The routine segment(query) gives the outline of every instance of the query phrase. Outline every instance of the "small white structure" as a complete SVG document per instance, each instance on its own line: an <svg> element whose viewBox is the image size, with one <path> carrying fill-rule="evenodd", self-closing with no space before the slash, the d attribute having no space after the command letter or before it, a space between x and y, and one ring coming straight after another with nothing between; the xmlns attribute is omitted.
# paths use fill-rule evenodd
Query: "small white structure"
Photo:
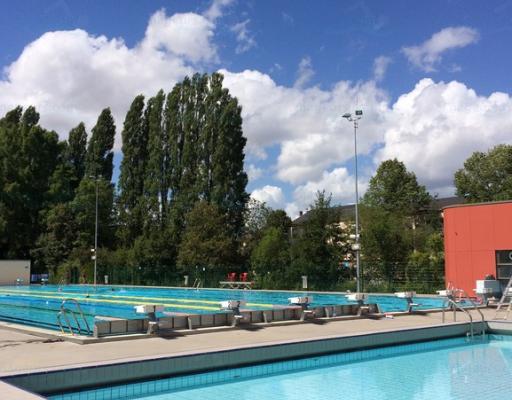
<svg viewBox="0 0 512 400"><path fill-rule="evenodd" d="M305 320L307 316L313 317L314 319L315 315L315 311L309 309L309 305L313 302L313 296L301 296L297 297L293 297L288 299L289 303L295 306L300 306L302 309L300 317L300 320L303 321Z"/></svg>
<svg viewBox="0 0 512 400"><path fill-rule="evenodd" d="M299 305L307 305L313 302L313 296L304 296L302 297L294 297L288 298L288 300L290 304Z"/></svg>
<svg viewBox="0 0 512 400"><path fill-rule="evenodd" d="M368 297L369 296L365 293L351 293L344 296L350 301L363 302L363 303L367 301Z"/></svg>
<svg viewBox="0 0 512 400"><path fill-rule="evenodd" d="M0 285L15 285L19 284L28 285L30 284L30 280L31 264L30 260L0 260Z"/></svg>
<svg viewBox="0 0 512 400"><path fill-rule="evenodd" d="M395 292L395 296L399 298L407 299L411 299L416 296L416 292L414 291L405 291L403 292Z"/></svg>
<svg viewBox="0 0 512 400"><path fill-rule="evenodd" d="M417 296L415 291L406 291L402 292L395 292L395 296L399 298L405 299L407 302L407 311L408 313L412 313L414 311L414 307L417 307L421 305L413 302L413 297Z"/></svg>
<svg viewBox="0 0 512 400"><path fill-rule="evenodd" d="M165 308L163 305L143 304L145 305L139 305L134 307L136 312L137 313L146 314L159 312L163 312Z"/></svg>
<svg viewBox="0 0 512 400"><path fill-rule="evenodd" d="M163 305L145 304L142 305L134 306L136 313L143 314L147 314L149 320L148 325L148 329L147 333L152 334L156 333L159 329L159 322L156 316L156 312L163 312L165 308Z"/></svg>
<svg viewBox="0 0 512 400"><path fill-rule="evenodd" d="M485 295L490 294L499 295L502 291L500 283L498 280L476 280L476 286L475 293L478 295Z"/></svg>
<svg viewBox="0 0 512 400"><path fill-rule="evenodd" d="M240 307L245 307L247 303L245 300L226 300L220 302L220 308L226 310L239 310Z"/></svg>
<svg viewBox="0 0 512 400"><path fill-rule="evenodd" d="M443 290L438 290L437 293L439 296L448 297L453 297L455 293L454 293L455 291L451 289L447 289Z"/></svg>
<svg viewBox="0 0 512 400"><path fill-rule="evenodd" d="M240 307L246 306L247 302L244 300L226 300L220 302L220 308L225 310L232 311L233 313L232 325L233 327L237 326L240 321L245 317L241 314Z"/></svg>

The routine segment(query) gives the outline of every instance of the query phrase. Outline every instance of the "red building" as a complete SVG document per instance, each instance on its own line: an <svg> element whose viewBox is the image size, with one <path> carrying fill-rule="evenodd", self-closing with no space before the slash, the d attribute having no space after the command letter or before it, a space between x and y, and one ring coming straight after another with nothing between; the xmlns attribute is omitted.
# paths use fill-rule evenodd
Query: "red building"
<svg viewBox="0 0 512 400"><path fill-rule="evenodd" d="M511 276L512 270L512 201L495 202L452 206L443 208L444 226L445 264L445 274L446 284L463 289L471 296L475 295L476 280L482 280L487 275L492 275L505 284Z"/></svg>

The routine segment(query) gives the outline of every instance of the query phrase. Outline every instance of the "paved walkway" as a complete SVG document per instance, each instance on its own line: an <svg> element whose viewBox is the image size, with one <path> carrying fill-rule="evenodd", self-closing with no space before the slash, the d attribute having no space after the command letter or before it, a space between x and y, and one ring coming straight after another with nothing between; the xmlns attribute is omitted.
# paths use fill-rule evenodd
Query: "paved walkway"
<svg viewBox="0 0 512 400"><path fill-rule="evenodd" d="M441 313L433 313L426 315L415 315L399 316L392 319L384 318L379 320L363 319L344 321L332 321L320 324L311 322L287 326L272 326L254 330L236 329L229 331L207 333L167 338L153 338L81 345L68 342L57 342L25 334L0 329L0 375L9 373L33 370L41 370L74 366L97 365L103 363L119 362L137 359L177 355L208 351L270 344L386 331L437 325L441 323ZM495 311L485 309L484 313L487 319L492 319ZM468 320L462 313L458 313L458 322ZM473 311L475 322L481 318ZM451 314L446 316L451 320Z"/></svg>

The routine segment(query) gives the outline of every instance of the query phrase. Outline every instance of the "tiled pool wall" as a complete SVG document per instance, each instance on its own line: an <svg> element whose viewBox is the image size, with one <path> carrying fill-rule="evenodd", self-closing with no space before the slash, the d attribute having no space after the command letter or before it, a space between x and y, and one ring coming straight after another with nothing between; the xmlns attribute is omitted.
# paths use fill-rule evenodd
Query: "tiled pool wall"
<svg viewBox="0 0 512 400"><path fill-rule="evenodd" d="M159 328L164 330L169 329L177 330L227 326L231 325L233 321L233 313L185 314L175 313L175 315L163 317L159 318ZM133 319L109 318L103 317L95 321L94 330L94 337L100 337L110 335L114 335L140 333L145 333L148 329L148 319ZM270 310L241 310L242 317L241 323L266 323L297 320L301 319L302 307L283 307ZM334 318L342 316L358 315L360 306L356 304L346 304L344 305L333 305L321 306L310 308L314 312L315 318ZM378 313L379 309L378 304L369 304L367 313Z"/></svg>
<svg viewBox="0 0 512 400"><path fill-rule="evenodd" d="M57 393L69 390L76 390L105 385L113 385L138 380L177 376L215 370L244 367L250 365L344 352L352 352L357 350L410 343L417 343L431 340L455 337L463 337L469 330L469 322L448 325L377 333L279 344L256 347L245 347L224 351L217 351L128 362L119 364L107 364L60 370L53 370L35 373L10 374L0 378L9 383L37 393ZM481 331L480 323L475 323L475 331Z"/></svg>
<svg viewBox="0 0 512 400"><path fill-rule="evenodd" d="M350 351L328 355L254 365L178 376L168 378L108 387L88 390L77 393L63 393L51 396L51 400L112 400L140 395L154 395L160 393L234 381L290 372L296 372L302 370L336 365L341 363L345 364L420 352L467 346L473 344L464 337L457 337L438 341L430 341L399 345L387 346L364 350ZM485 340L502 338L497 338L486 336Z"/></svg>

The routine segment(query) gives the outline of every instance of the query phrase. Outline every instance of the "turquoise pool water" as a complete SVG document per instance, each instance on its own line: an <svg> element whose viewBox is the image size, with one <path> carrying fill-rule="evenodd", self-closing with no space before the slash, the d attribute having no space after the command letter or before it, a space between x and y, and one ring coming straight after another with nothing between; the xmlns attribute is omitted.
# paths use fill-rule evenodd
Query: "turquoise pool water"
<svg viewBox="0 0 512 400"><path fill-rule="evenodd" d="M219 302L226 299L246 300L248 309L270 309L274 305L287 305L289 297L301 295L312 295L314 300L313 305L350 304L343 294L246 290L185 289L175 288L100 286L95 289L89 285L49 286L22 286L0 287L0 320L58 329L56 317L63 299L68 298L77 299L88 322L92 326L95 316L106 316L133 319L142 317L134 312L134 306L145 303L165 305L167 311L191 313L208 313L219 312ZM378 303L382 311L405 311L407 305L405 300L390 296L370 296L369 302ZM441 308L443 298L418 297L415 302L421 304L420 308ZM69 308L74 309L70 303Z"/></svg>
<svg viewBox="0 0 512 400"><path fill-rule="evenodd" d="M129 399L162 400L193 400L202 399L249 400L270 399L293 400L347 399L354 400L428 400L432 399L457 400L477 399L482 400L502 400L510 397L510 382L512 378L512 341L509 337L491 335L487 340L468 343L466 339L459 338L405 345L388 347L252 366L136 383L125 385L50 396L52 400L106 400Z"/></svg>

